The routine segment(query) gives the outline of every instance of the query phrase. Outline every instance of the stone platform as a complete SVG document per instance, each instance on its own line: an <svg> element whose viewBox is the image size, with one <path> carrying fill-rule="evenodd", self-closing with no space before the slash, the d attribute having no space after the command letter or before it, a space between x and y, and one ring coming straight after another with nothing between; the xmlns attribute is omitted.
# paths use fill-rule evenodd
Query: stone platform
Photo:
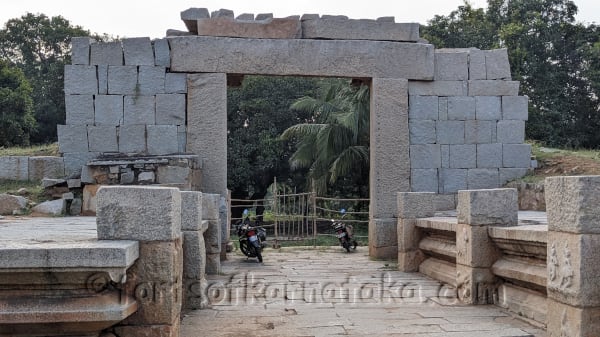
<svg viewBox="0 0 600 337"><path fill-rule="evenodd" d="M544 331L514 317L496 306L488 305L474 307L458 304L455 291L430 278L417 273L398 272L394 262L381 260L375 261L369 259L367 247L359 247L355 253L345 253L339 247L308 248L301 247L276 250L267 249L264 253L264 265L233 252L222 266L222 274L209 276L208 296L211 304L210 308L191 312L183 316L180 337L189 337L201 335L220 336L230 336L250 333L254 336L325 336L336 335L359 336L393 336L404 335L428 337L457 336L547 336Z"/></svg>

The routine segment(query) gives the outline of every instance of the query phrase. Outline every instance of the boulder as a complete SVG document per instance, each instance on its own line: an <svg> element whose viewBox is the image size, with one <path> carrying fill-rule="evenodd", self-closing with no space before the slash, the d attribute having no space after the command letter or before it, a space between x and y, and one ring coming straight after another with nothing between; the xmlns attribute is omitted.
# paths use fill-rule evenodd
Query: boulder
<svg viewBox="0 0 600 337"><path fill-rule="evenodd" d="M0 194L0 214L5 215L11 215L15 213L15 211L18 212L27 207L27 199L23 197L2 193L4 194Z"/></svg>
<svg viewBox="0 0 600 337"><path fill-rule="evenodd" d="M56 200L48 201L41 203L34 207L33 207L32 211L34 212L51 215L61 215L65 213L66 209L66 201L63 199L58 199Z"/></svg>

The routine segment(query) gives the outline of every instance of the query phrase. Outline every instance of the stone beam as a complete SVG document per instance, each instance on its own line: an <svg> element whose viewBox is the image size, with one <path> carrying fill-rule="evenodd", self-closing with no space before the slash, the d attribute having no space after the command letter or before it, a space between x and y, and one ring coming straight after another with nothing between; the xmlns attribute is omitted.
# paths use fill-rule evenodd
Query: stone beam
<svg viewBox="0 0 600 337"><path fill-rule="evenodd" d="M185 37L169 37L171 49L171 72L231 73L244 74L321 76L401 78L413 80L432 80L434 75L434 46L429 44L378 41L287 39L240 39L221 37L187 36Z"/></svg>

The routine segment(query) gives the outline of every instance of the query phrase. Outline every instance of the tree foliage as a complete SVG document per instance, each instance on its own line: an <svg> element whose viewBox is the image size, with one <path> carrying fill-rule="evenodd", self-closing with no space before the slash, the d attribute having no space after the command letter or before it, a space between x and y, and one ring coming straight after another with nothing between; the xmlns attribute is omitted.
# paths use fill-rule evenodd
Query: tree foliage
<svg viewBox="0 0 600 337"><path fill-rule="evenodd" d="M508 49L513 78L521 82L521 93L530 97L527 137L554 146L600 148L600 136L597 131L600 126L599 80L598 76L600 29L595 25L585 26L575 21L577 8L573 1L563 0L488 0L488 10L476 9L467 3L446 16L436 16L424 30L424 35L439 48L474 47L485 49L504 47Z"/></svg>
<svg viewBox="0 0 600 337"><path fill-rule="evenodd" d="M72 26L69 21L59 16L49 18L43 14L36 15L29 13L19 18L9 20L0 32L0 58L11 63L21 69L32 86L33 114L39 125L37 132L31 135L31 143L44 143L56 140L56 125L65 122L64 90L64 65L70 63L70 41L73 36L90 36L90 32L78 26Z"/></svg>
<svg viewBox="0 0 600 337"><path fill-rule="evenodd" d="M35 128L35 121L32 114L31 87L20 69L11 66L6 62L0 59L0 146L29 145L29 135Z"/></svg>

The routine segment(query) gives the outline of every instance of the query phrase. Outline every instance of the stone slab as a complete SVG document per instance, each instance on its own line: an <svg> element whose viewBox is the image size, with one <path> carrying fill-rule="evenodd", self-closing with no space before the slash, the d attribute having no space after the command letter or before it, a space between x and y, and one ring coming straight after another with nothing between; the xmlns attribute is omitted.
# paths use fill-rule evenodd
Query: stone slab
<svg viewBox="0 0 600 337"><path fill-rule="evenodd" d="M98 90L98 94L103 95L109 94L108 93L108 70L109 66L107 65L97 65Z"/></svg>
<svg viewBox="0 0 600 337"><path fill-rule="evenodd" d="M143 65L138 67L138 81L136 89L136 93L143 95L151 95L160 94L165 92L165 84L166 68L161 66L147 66Z"/></svg>
<svg viewBox="0 0 600 337"><path fill-rule="evenodd" d="M509 310L511 312L519 314L527 318L546 325L547 320L548 302L544 294L524 288L504 283L498 289L498 305Z"/></svg>
<svg viewBox="0 0 600 337"><path fill-rule="evenodd" d="M476 189L490 189L497 188L501 187L499 177L499 172L498 168L478 168L474 169L469 169L467 179L467 187L469 190Z"/></svg>
<svg viewBox="0 0 600 337"><path fill-rule="evenodd" d="M170 50L167 38L163 38L161 39L156 39L152 41L152 44L154 52L154 65L169 68L170 66Z"/></svg>
<svg viewBox="0 0 600 337"><path fill-rule="evenodd" d="M469 80L468 83L468 96L517 96L518 94L520 82L516 81L489 80Z"/></svg>
<svg viewBox="0 0 600 337"><path fill-rule="evenodd" d="M468 88L467 81L409 81L409 95L436 96L465 96L468 92Z"/></svg>
<svg viewBox="0 0 600 337"><path fill-rule="evenodd" d="M173 125L185 125L186 115L186 94L156 94L156 124Z"/></svg>
<svg viewBox="0 0 600 337"><path fill-rule="evenodd" d="M487 80L487 75L485 59L485 52L478 49L473 48L469 50L469 80Z"/></svg>
<svg viewBox="0 0 600 337"><path fill-rule="evenodd" d="M410 145L410 167L413 169L433 169L441 167L441 158L440 145L434 144L422 144L418 145Z"/></svg>
<svg viewBox="0 0 600 337"><path fill-rule="evenodd" d="M359 20L341 20L322 18L321 19L305 20L302 21L302 38L307 39L355 40L401 41L402 42L419 42L419 23L398 23L381 21Z"/></svg>
<svg viewBox="0 0 600 337"><path fill-rule="evenodd" d="M469 190L458 191L457 219L459 223L481 226L489 225L506 226L516 225L518 218L518 195L516 189L506 188L501 189L491 189Z"/></svg>
<svg viewBox="0 0 600 337"><path fill-rule="evenodd" d="M439 170L440 178L440 185L439 192L444 194L455 193L460 190L467 189L467 179L468 173L467 169L457 169L443 168Z"/></svg>
<svg viewBox="0 0 600 337"><path fill-rule="evenodd" d="M187 75L182 73L165 73L165 94L187 93Z"/></svg>
<svg viewBox="0 0 600 337"><path fill-rule="evenodd" d="M302 34L302 28L299 19L281 18L275 18L268 20L251 21L245 20L238 20L228 17L219 17L217 18L203 19L201 18L197 20L197 35L206 36L232 37L239 38L276 39L293 39L300 38Z"/></svg>
<svg viewBox="0 0 600 337"><path fill-rule="evenodd" d="M492 142L492 132L496 127L496 121L476 120L469 120L465 122L465 144L486 144Z"/></svg>
<svg viewBox="0 0 600 337"><path fill-rule="evenodd" d="M94 125L94 95L75 95L65 94L65 102L66 124L69 125Z"/></svg>
<svg viewBox="0 0 600 337"><path fill-rule="evenodd" d="M506 120L528 120L528 96L502 96L502 118Z"/></svg>
<svg viewBox="0 0 600 337"><path fill-rule="evenodd" d="M146 148L146 125L121 125L118 130L119 134L118 142L119 140L118 148L120 153L145 153L147 149Z"/></svg>
<svg viewBox="0 0 600 337"><path fill-rule="evenodd" d="M449 168L476 168L476 144L467 144L465 145L449 145Z"/></svg>
<svg viewBox="0 0 600 337"><path fill-rule="evenodd" d="M108 94L115 95L129 95L140 94L138 86L138 75L137 66L108 66Z"/></svg>
<svg viewBox="0 0 600 337"><path fill-rule="evenodd" d="M452 96L448 98L447 113L447 120L471 120L475 119L475 100L473 97L465 96Z"/></svg>
<svg viewBox="0 0 600 337"><path fill-rule="evenodd" d="M436 193L418 192L399 192L397 196L398 218L409 219L427 217L433 216L435 211L433 199Z"/></svg>
<svg viewBox="0 0 600 337"><path fill-rule="evenodd" d="M411 192L432 192L437 193L439 188L438 173L438 169L411 169Z"/></svg>
<svg viewBox="0 0 600 337"><path fill-rule="evenodd" d="M479 120L498 120L502 119L501 98L498 96L475 96L476 110L476 118Z"/></svg>
<svg viewBox="0 0 600 337"><path fill-rule="evenodd" d="M183 22L190 33L196 34L198 33L197 26L197 20L205 18L210 18L210 14L207 8L190 8L180 12L180 17Z"/></svg>
<svg viewBox="0 0 600 337"><path fill-rule="evenodd" d="M64 90L65 94L93 95L98 93L98 88L96 68L95 66L81 65L65 65L64 72Z"/></svg>
<svg viewBox="0 0 600 337"><path fill-rule="evenodd" d="M90 59L90 65L115 65L119 66L124 64L123 57L123 50L122 46L121 41L116 41L112 42L100 42L91 44Z"/></svg>
<svg viewBox="0 0 600 337"><path fill-rule="evenodd" d="M154 66L155 62L154 57L154 53L150 39L151 38L145 37L138 37L134 38L125 38L121 40L123 49L124 59L124 65L147 65Z"/></svg>
<svg viewBox="0 0 600 337"><path fill-rule="evenodd" d="M488 50L484 51L485 56L486 68L486 76L487 80L506 79L511 79L510 67L507 50L508 49L504 48L502 49Z"/></svg>
<svg viewBox="0 0 600 337"><path fill-rule="evenodd" d="M458 222L456 230L456 263L467 266L481 268L491 268L494 263L501 257L501 253L488 235L488 228L484 226L472 226Z"/></svg>
<svg viewBox="0 0 600 337"><path fill-rule="evenodd" d="M527 144L503 144L503 167L508 168L527 168L530 166L531 158L531 145Z"/></svg>
<svg viewBox="0 0 600 337"><path fill-rule="evenodd" d="M82 170L82 166L86 165L89 161L98 157L100 153L94 152L89 152L69 152L63 154L65 169L65 175L69 177L70 176L77 176L81 175Z"/></svg>
<svg viewBox="0 0 600 337"><path fill-rule="evenodd" d="M600 330L600 308L580 308L574 307L549 299L547 313L547 329L549 333L549 337L574 336L583 336L588 337L596 336Z"/></svg>
<svg viewBox="0 0 600 337"><path fill-rule="evenodd" d="M156 155L163 155L177 153L179 148L177 134L177 126L173 125L147 125L147 149L149 154Z"/></svg>
<svg viewBox="0 0 600 337"><path fill-rule="evenodd" d="M316 40L300 39L290 40L268 39L238 39L218 37L173 37L169 39L171 47L171 71L180 72L230 73L245 74L333 76L356 77L377 77L428 80L433 79L434 66L432 45L412 43L347 40ZM288 55L295 55L291 59Z"/></svg>
<svg viewBox="0 0 600 337"><path fill-rule="evenodd" d="M62 157L48 156L36 156L32 157L29 157L28 170L28 180L32 181L41 180L45 178L52 178L56 179L65 177L65 171L64 160Z"/></svg>
<svg viewBox="0 0 600 337"><path fill-rule="evenodd" d="M369 247L394 247L397 249L398 240L397 233L397 219L370 219L369 224ZM396 254L389 257L392 258L396 257Z"/></svg>
<svg viewBox="0 0 600 337"><path fill-rule="evenodd" d="M439 49L435 51L435 80L457 80L459 81L468 80L469 75L468 62L469 50L467 49L462 50L458 49Z"/></svg>
<svg viewBox="0 0 600 337"><path fill-rule="evenodd" d="M465 144L465 121L452 120L440 120L436 122L437 144Z"/></svg>
<svg viewBox="0 0 600 337"><path fill-rule="evenodd" d="M146 95L132 96L128 95L124 97L124 125L151 125L155 124L155 95Z"/></svg>
<svg viewBox="0 0 600 337"><path fill-rule="evenodd" d="M525 168L501 168L499 169L500 179L500 184L503 185L507 182L516 179L520 178L526 175L529 169Z"/></svg>
<svg viewBox="0 0 600 337"><path fill-rule="evenodd" d="M90 65L90 45L95 41L89 37L71 37L71 63L74 65Z"/></svg>
<svg viewBox="0 0 600 337"><path fill-rule="evenodd" d="M118 152L117 133L117 126L87 126L88 131L89 151L96 152L106 153L107 152Z"/></svg>
<svg viewBox="0 0 600 337"><path fill-rule="evenodd" d="M104 186L97 191L97 211L98 239L118 239L147 241L172 240L181 237L181 198L179 190L174 188L127 186Z"/></svg>
<svg viewBox="0 0 600 337"><path fill-rule="evenodd" d="M25 156L2 156L0 159L0 179L13 180L28 180L29 176L29 157Z"/></svg>
<svg viewBox="0 0 600 337"><path fill-rule="evenodd" d="M600 176L573 176L571 177L550 177L545 179L545 194L547 209L549 229L551 231L588 234L600 234L600 211L597 206L600 198Z"/></svg>
<svg viewBox="0 0 600 337"><path fill-rule="evenodd" d="M186 279L202 280L205 276L206 256L206 249L203 234L199 231L183 231L183 278Z"/></svg>
<svg viewBox="0 0 600 337"><path fill-rule="evenodd" d="M57 125L57 130L59 146L59 153L76 152L88 152L88 139L87 128L85 127L74 125Z"/></svg>
<svg viewBox="0 0 600 337"><path fill-rule="evenodd" d="M525 139L525 120L500 120L497 124L497 142L507 144L520 144L524 143Z"/></svg>
<svg viewBox="0 0 600 337"><path fill-rule="evenodd" d="M410 140L410 144L434 144L437 138L436 135L436 121L432 120L413 120L409 122Z"/></svg>
<svg viewBox="0 0 600 337"><path fill-rule="evenodd" d="M95 125L104 125L115 126L123 124L124 120L123 113L123 101L124 99L122 95L96 95L94 103L95 105L95 113L94 117Z"/></svg>
<svg viewBox="0 0 600 337"><path fill-rule="evenodd" d="M439 107L438 96L418 96L410 95L409 98L409 119L422 120L437 120L439 115L438 112Z"/></svg>
<svg viewBox="0 0 600 337"><path fill-rule="evenodd" d="M194 191L181 191L182 207L182 230L189 231L199 231L203 228L202 223L202 193Z"/></svg>
<svg viewBox="0 0 600 337"><path fill-rule="evenodd" d="M206 249L207 254L221 254L221 244L222 240L221 233L221 226L219 220L204 220L208 222L206 222L206 230L204 233L204 238Z"/></svg>

